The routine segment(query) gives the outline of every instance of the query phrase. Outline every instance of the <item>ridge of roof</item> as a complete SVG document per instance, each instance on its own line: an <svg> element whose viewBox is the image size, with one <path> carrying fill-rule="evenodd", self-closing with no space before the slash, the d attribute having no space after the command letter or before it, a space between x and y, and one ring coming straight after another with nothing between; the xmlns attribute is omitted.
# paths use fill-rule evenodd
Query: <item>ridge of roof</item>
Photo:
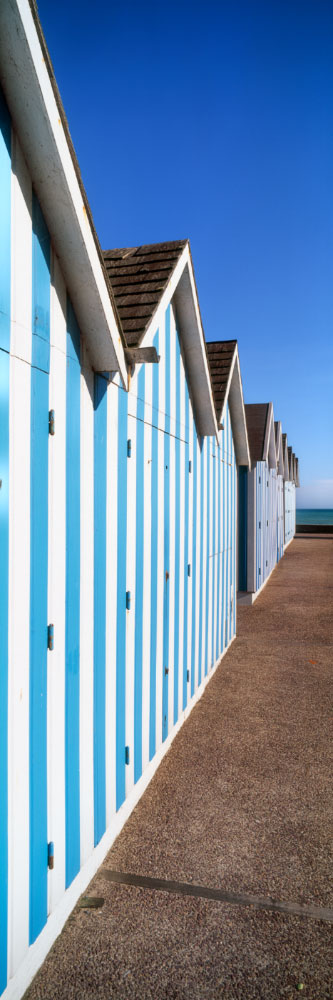
<svg viewBox="0 0 333 1000"><path fill-rule="evenodd" d="M186 239L129 247L109 249L103 252L103 259L125 338L129 347L138 347L144 336L185 247L190 242Z"/></svg>

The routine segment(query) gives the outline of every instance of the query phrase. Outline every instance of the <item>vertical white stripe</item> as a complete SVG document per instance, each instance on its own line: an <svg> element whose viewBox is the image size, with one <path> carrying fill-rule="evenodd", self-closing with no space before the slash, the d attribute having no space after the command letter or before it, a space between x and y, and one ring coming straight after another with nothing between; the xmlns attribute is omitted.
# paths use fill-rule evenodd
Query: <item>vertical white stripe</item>
<svg viewBox="0 0 333 1000"><path fill-rule="evenodd" d="M195 539L196 549L196 570L195 593L195 651L194 674L194 690L197 691L199 680L199 602L200 590L199 586L200 582L200 499L201 495L200 490L200 475L201 471L200 464L200 451L198 438L195 423L193 428L194 442L194 447L196 450L197 476L197 522Z"/></svg>
<svg viewBox="0 0 333 1000"><path fill-rule="evenodd" d="M201 654L201 676L203 681L205 674L205 646L206 624L206 584L207 562L207 530L206 526L207 520L207 447L208 439L204 437L203 444L203 477L204 481L203 494L203 545L202 568L202 642L200 656Z"/></svg>
<svg viewBox="0 0 333 1000"><path fill-rule="evenodd" d="M32 264L31 182L16 135L12 132L11 234L11 351L24 361L11 357L10 366L9 460L10 468L9 499L9 623L8 642L9 646L8 733L8 976L14 976L28 948L29 942L29 832L27 826L29 811L29 695L30 565L30 367L24 362L31 360Z"/></svg>
<svg viewBox="0 0 333 1000"><path fill-rule="evenodd" d="M223 507L222 492L220 489L220 505L217 504L217 522L218 526L217 537L217 579L218 593L219 595L217 603L217 634L218 636L217 651L218 658L220 654L220 646L221 618L222 579L221 566L222 532L223 528L222 513ZM221 474L221 430L218 437L217 456L217 466L218 488Z"/></svg>
<svg viewBox="0 0 333 1000"><path fill-rule="evenodd" d="M216 439L214 443L215 460L214 458L215 478L215 533L214 556L213 564L214 570L214 591L215 595L214 600L214 627L213 640L212 663L216 663L216 635L218 616L218 563L219 559L218 554L218 521L219 517L218 502L218 485L219 463L219 451L218 442Z"/></svg>
<svg viewBox="0 0 333 1000"><path fill-rule="evenodd" d="M81 502L80 521L80 557L81 561L80 582L80 847L81 865L85 862L93 850L94 842L94 788L93 755L94 736L93 730L94 680L94 375L90 365L88 353L83 347L81 386L80 453L80 478L81 482L80 497Z"/></svg>
<svg viewBox="0 0 333 1000"><path fill-rule="evenodd" d="M188 659L187 666L189 679L187 685L187 704L191 699L191 678L192 656L192 585L193 563L192 556L193 550L192 546L193 540L193 418L191 396L189 402L189 460L191 463L192 471L190 475L188 467L185 472L188 478L188 488L189 492L188 497L188 560L184 567L185 575L188 574L188 566L190 566L190 578L187 577L188 599L188 641L187 645L188 653Z"/></svg>
<svg viewBox="0 0 333 1000"><path fill-rule="evenodd" d="M32 337L32 191L31 180L16 133L12 131L12 159L11 214L11 256L12 260L11 297L11 353L30 363L31 359Z"/></svg>
<svg viewBox="0 0 333 1000"><path fill-rule="evenodd" d="M170 733L173 727L174 697L174 640L175 618L175 439L176 423L175 419L176 411L176 334L173 310L170 308L170 413L171 417L170 424L170 469L169 482L170 494L169 503L170 519L169 542L169 570L170 574L169 587L169 661L168 690L168 733Z"/></svg>
<svg viewBox="0 0 333 1000"><path fill-rule="evenodd" d="M11 977L20 965L29 944L29 829L27 823L29 812L29 665L30 532L30 369L24 362L11 357L10 368L10 468L9 517L9 683L8 797L9 882L8 889L8 972Z"/></svg>
<svg viewBox="0 0 333 1000"><path fill-rule="evenodd" d="M143 647L142 680L142 766L143 772L149 763L149 729L150 707L150 638L151 606L151 476L152 466L151 457L152 453L151 440L152 433L150 424L152 417L151 405L152 387L152 378L153 366L147 363L145 373L145 414L144 441L144 553L143 580Z"/></svg>
<svg viewBox="0 0 333 1000"><path fill-rule="evenodd" d="M126 591L130 591L131 597L130 609L126 611L126 675L125 690L126 694L125 715L125 734L126 744L129 748L129 763L125 768L125 779L126 797L134 785L134 677L135 655L135 624L136 608L135 604L136 592L136 434L137 428L136 417L129 415L136 412L137 404L137 376L131 381L131 393L129 397L128 432L128 440L131 440L131 455L127 460L127 546L126 569Z"/></svg>
<svg viewBox="0 0 333 1000"><path fill-rule="evenodd" d="M47 653L47 742L48 764L48 840L54 842L55 856L55 865L48 877L48 913L53 910L65 891L65 660L65 604L66 538L66 290L55 255L52 252L51 266L50 339L49 408L55 411L55 434L49 436L49 520L48 524L49 540L48 563L48 622L54 624L54 650Z"/></svg>
<svg viewBox="0 0 333 1000"><path fill-rule="evenodd" d="M116 811L116 651L117 629L117 507L118 485L118 396L119 390L113 382L108 386L107 401L107 550L106 573L106 828L110 825L111 819Z"/></svg>
<svg viewBox="0 0 333 1000"><path fill-rule="evenodd" d="M163 673L163 621L164 599L164 439L165 417L165 316L162 317L159 329L159 352L160 356L159 371L159 424L160 428L158 446L158 572L157 595L157 642L156 665L156 751L162 743L162 695Z"/></svg>

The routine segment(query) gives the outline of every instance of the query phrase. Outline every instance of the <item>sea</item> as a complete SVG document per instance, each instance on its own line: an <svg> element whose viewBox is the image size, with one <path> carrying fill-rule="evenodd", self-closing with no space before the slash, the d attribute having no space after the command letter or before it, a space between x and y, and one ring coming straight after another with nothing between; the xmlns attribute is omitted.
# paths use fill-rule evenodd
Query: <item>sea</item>
<svg viewBox="0 0 333 1000"><path fill-rule="evenodd" d="M333 525L333 509L296 509L296 524L308 524L321 525L326 524Z"/></svg>

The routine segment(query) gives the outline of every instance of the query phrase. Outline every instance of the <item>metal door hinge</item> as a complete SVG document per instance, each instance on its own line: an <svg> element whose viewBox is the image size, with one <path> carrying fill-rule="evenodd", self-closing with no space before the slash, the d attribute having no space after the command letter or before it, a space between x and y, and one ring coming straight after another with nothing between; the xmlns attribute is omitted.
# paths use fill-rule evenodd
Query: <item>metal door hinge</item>
<svg viewBox="0 0 333 1000"><path fill-rule="evenodd" d="M190 672L191 671L187 670L187 682L191 681L190 680Z"/></svg>
<svg viewBox="0 0 333 1000"><path fill-rule="evenodd" d="M52 408L49 412L49 434L54 437L55 431L55 412Z"/></svg>
<svg viewBox="0 0 333 1000"><path fill-rule="evenodd" d="M192 576L191 575L191 564L188 564L188 577Z"/></svg>
<svg viewBox="0 0 333 1000"><path fill-rule="evenodd" d="M130 750L129 746L126 746L125 749L125 764L128 765L129 765L130 761Z"/></svg>
<svg viewBox="0 0 333 1000"><path fill-rule="evenodd" d="M51 652L54 648L54 626L55 625L51 624L48 627L48 648Z"/></svg>
<svg viewBox="0 0 333 1000"><path fill-rule="evenodd" d="M193 472L192 471L192 462L193 461L189 460L189 473Z"/></svg>
<svg viewBox="0 0 333 1000"><path fill-rule="evenodd" d="M54 867L54 844L51 840L48 844L48 867L51 871Z"/></svg>
<svg viewBox="0 0 333 1000"><path fill-rule="evenodd" d="M128 591L126 593L126 609L129 610L130 610L131 604L131 593L132 592Z"/></svg>
<svg viewBox="0 0 333 1000"><path fill-rule="evenodd" d="M128 439L127 442L127 456L130 457L131 457L132 448L132 444L131 439Z"/></svg>

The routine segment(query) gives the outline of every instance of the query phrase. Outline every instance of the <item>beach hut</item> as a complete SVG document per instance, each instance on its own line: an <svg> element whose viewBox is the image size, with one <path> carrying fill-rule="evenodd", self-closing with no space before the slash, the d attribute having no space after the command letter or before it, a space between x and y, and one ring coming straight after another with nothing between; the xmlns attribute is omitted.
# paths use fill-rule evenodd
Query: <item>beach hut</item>
<svg viewBox="0 0 333 1000"><path fill-rule="evenodd" d="M284 505L283 501L284 489L284 464L283 453L282 430L280 421L274 421L275 434L277 473L277 562L282 557L284 550Z"/></svg>
<svg viewBox="0 0 333 1000"><path fill-rule="evenodd" d="M237 345L226 359L226 381L217 375L211 347L208 361L188 240L101 252L34 3L27 0L4 0L0 7L0 63L1 67L0 138L1 267L0 282L0 995L8 999L22 994L151 777L175 735L235 635L236 611L237 465L247 467L249 458Z"/></svg>
<svg viewBox="0 0 333 1000"><path fill-rule="evenodd" d="M277 523L278 495L276 446L273 409L272 402L263 404L246 404L245 409L252 470L246 474L247 482L247 497L244 490L239 489L239 520L241 537L242 525L246 524L247 537L246 544L246 570L244 566L244 546L239 545L239 600L243 603L253 603L268 579L277 561L278 537Z"/></svg>
<svg viewBox="0 0 333 1000"><path fill-rule="evenodd" d="M284 549L288 546L294 537L296 528L296 492L295 477L294 454L291 446L287 445L287 439L286 437L285 448L285 472L284 495Z"/></svg>

